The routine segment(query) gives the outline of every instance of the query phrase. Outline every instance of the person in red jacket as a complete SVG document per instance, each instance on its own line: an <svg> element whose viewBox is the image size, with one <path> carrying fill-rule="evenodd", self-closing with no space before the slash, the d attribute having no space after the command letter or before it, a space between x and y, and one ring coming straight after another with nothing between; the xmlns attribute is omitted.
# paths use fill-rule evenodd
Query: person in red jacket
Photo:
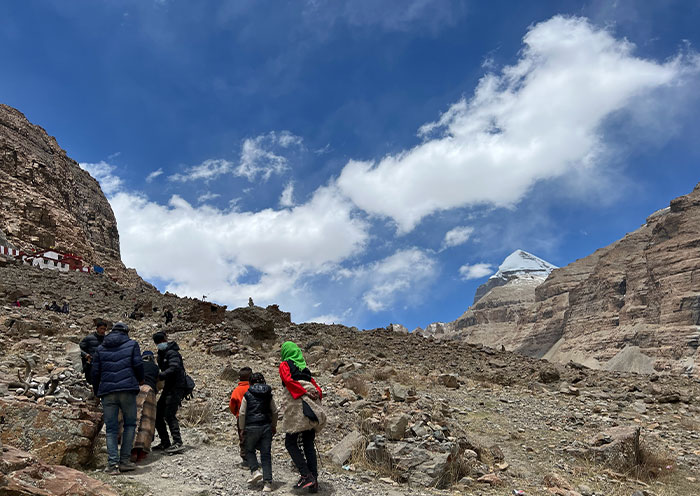
<svg viewBox="0 0 700 496"><path fill-rule="evenodd" d="M321 431L326 422L326 415L321 405L322 393L321 389L313 378L300 349L295 343L289 341L282 344L281 351L281 357L282 361L279 366L279 373L284 389L283 393L284 401L281 432L285 433L285 446L301 476L296 485L296 489L307 489L312 493L318 492L318 479L317 456L314 444L316 433Z"/></svg>
<svg viewBox="0 0 700 496"><path fill-rule="evenodd" d="M249 379L252 373L252 369L246 366L240 369L239 374L239 382L237 386L232 392L229 404L229 408L232 414L236 415L237 421L237 430L239 439L239 443L241 462L241 466L246 467L248 466L246 458L246 454L243 439L243 433L241 428L238 424L238 420L242 398L249 389Z"/></svg>

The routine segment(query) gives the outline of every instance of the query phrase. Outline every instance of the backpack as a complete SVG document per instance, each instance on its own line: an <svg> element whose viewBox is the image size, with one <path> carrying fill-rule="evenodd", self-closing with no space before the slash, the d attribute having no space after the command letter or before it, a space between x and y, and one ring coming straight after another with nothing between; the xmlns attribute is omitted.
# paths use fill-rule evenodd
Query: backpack
<svg viewBox="0 0 700 496"><path fill-rule="evenodd" d="M186 386L182 391L183 393L183 399L186 400L194 399L193 392L195 388L195 383L191 376L187 374L185 378Z"/></svg>

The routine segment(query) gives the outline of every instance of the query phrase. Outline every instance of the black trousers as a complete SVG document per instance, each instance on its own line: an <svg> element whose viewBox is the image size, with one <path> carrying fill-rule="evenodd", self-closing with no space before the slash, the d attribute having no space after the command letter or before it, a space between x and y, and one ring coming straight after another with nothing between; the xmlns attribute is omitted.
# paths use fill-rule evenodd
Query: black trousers
<svg viewBox="0 0 700 496"><path fill-rule="evenodd" d="M302 476L306 476L312 474L316 479L318 475L317 462L317 456L314 444L315 436L315 431L313 429L305 431L291 434L286 434L285 439L285 446L293 461Z"/></svg>
<svg viewBox="0 0 700 496"><path fill-rule="evenodd" d="M263 478L264 482L272 482L272 465L271 456L272 432L270 423L264 425L246 426L245 431L245 452L248 465L252 473L258 469L262 464ZM258 463L256 451L260 451L260 465Z"/></svg>
<svg viewBox="0 0 700 496"><path fill-rule="evenodd" d="M157 431L160 439L164 446L168 446L171 444L167 429L169 428L173 443L182 443L182 440L178 421L176 416L181 402L180 393L176 390L170 391L163 391L157 403L155 425Z"/></svg>

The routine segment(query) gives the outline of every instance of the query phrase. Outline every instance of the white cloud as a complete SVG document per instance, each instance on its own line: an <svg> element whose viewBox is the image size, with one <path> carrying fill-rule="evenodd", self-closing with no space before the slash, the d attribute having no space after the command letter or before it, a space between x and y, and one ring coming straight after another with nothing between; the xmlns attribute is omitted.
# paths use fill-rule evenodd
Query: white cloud
<svg viewBox="0 0 700 496"><path fill-rule="evenodd" d="M208 201L213 200L221 196L220 194L209 192L203 194L198 197L198 203L204 203Z"/></svg>
<svg viewBox="0 0 700 496"><path fill-rule="evenodd" d="M260 175L265 182L274 174L280 175L289 169L289 161L285 154L290 152L292 148L303 149L303 139L288 131L284 130L279 132L272 132L252 138L245 139L242 145L238 164L225 159L208 159L198 165L187 168L184 172L169 176L169 181L186 182L200 180L208 181L226 174L231 174L241 177L245 177L252 182Z"/></svg>
<svg viewBox="0 0 700 496"><path fill-rule="evenodd" d="M275 150L279 148L286 149L293 146L300 147L302 143L302 139L286 130L279 133L272 132L253 138L248 138L243 143L239 163L234 172L237 176L245 177L250 181L254 181L259 174L265 182L273 174L281 174L289 168L288 159Z"/></svg>
<svg viewBox="0 0 700 496"><path fill-rule="evenodd" d="M474 230L473 227L464 226L460 226L452 229L446 233L444 239L443 244L443 248L447 248L457 246L463 244L468 241L470 237Z"/></svg>
<svg viewBox="0 0 700 496"><path fill-rule="evenodd" d="M386 258L359 268L351 269L338 269L335 274L339 278L350 278L354 280L355 287L351 292L362 292L362 299L366 307L374 313L386 309L391 305L401 296L410 300L415 299L420 293L415 291L417 287L428 283L436 274L437 264L435 260L419 249L415 248L401 250Z"/></svg>
<svg viewBox="0 0 700 496"><path fill-rule="evenodd" d="M281 207L290 207L294 206L293 194L294 190L294 183L290 181L285 187L281 195L279 203Z"/></svg>
<svg viewBox="0 0 700 496"><path fill-rule="evenodd" d="M160 168L148 174L146 178L146 182L149 183L151 182L158 177L164 173L162 172L164 172L162 168Z"/></svg>
<svg viewBox="0 0 700 496"><path fill-rule="evenodd" d="M326 272L329 268L363 250L368 238L368 226L352 214L353 206L331 186L319 188L307 203L283 210L266 209L255 212L223 211L207 205L193 206L178 196L173 196L167 205L161 205L141 196L120 192L110 199L119 227L123 261L129 266L136 267L141 275L148 279L157 278L169 282L166 289L182 295L195 296L208 295L211 300L232 304L244 304L251 295L256 302L288 304L306 290L302 287L294 287L300 278ZM250 280L250 274L260 274Z"/></svg>
<svg viewBox="0 0 700 496"><path fill-rule="evenodd" d="M120 189L122 185L122 180L113 173L116 167L104 161L101 161L97 163L81 163L79 164L82 169L87 171L90 175L98 181L105 195L111 195Z"/></svg>
<svg viewBox="0 0 700 496"><path fill-rule="evenodd" d="M234 164L228 160L220 159L209 159L196 166L190 168L184 173L177 173L168 177L169 180L181 182L185 182L197 180L203 180L207 181L215 178L221 175L232 172L234 168Z"/></svg>
<svg viewBox="0 0 700 496"><path fill-rule="evenodd" d="M466 264L460 267L459 270L460 277L465 280L477 279L482 278L489 275L493 273L493 268L491 264L483 263L478 263L472 265Z"/></svg>
<svg viewBox="0 0 700 496"><path fill-rule="evenodd" d="M422 126L419 133L426 141L411 149L375 162L349 161L338 179L338 186L357 206L370 213L392 218L402 233L410 231L425 217L440 210L486 204L501 207L513 207L536 182L585 171L581 176L593 182L607 148L600 129L607 119L623 110L644 105L657 89L684 83L689 74L696 75L700 66L697 56L679 56L662 63L634 57L634 45L624 40L617 40L607 30L594 28L586 19L557 16L530 28L523 40L525 46L517 63L503 68L499 75L490 74L482 78L472 98L455 103L435 122Z"/></svg>

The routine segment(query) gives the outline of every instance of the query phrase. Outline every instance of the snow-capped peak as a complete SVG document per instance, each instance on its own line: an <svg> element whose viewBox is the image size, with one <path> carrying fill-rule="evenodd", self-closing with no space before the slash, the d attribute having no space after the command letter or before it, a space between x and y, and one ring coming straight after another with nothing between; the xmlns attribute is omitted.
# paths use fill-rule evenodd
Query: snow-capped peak
<svg viewBox="0 0 700 496"><path fill-rule="evenodd" d="M546 278L552 270L556 269L557 267L529 253L522 250L516 250L505 259L495 274L491 276L491 279L500 278L508 278L517 275L528 275Z"/></svg>

